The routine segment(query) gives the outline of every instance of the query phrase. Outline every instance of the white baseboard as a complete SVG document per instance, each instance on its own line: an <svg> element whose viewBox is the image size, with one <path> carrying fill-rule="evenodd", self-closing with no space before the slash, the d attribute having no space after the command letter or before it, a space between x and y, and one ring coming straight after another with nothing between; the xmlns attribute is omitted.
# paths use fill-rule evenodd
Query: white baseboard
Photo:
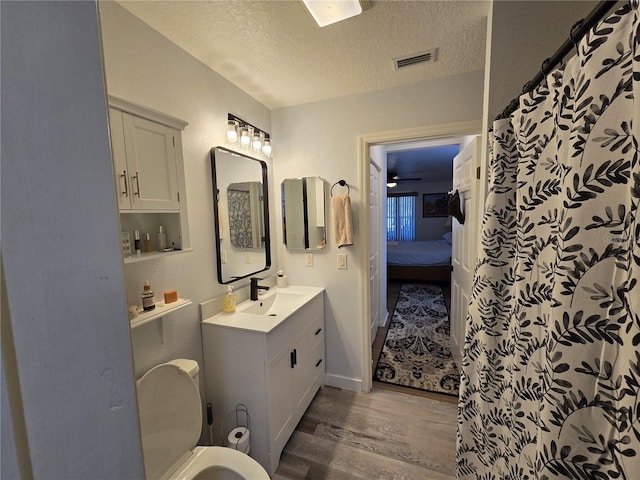
<svg viewBox="0 0 640 480"><path fill-rule="evenodd" d="M325 374L325 384L333 387L351 391L356 392L362 392L362 383L361 379L350 378L337 375L329 374Z"/></svg>

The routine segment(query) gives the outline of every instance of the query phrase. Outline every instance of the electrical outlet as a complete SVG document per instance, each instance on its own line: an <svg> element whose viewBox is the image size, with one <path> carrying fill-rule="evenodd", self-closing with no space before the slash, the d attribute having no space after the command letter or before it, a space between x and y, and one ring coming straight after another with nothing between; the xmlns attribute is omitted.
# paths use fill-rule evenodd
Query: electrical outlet
<svg viewBox="0 0 640 480"><path fill-rule="evenodd" d="M314 255L310 253L306 253L305 256L305 263L307 267L313 267L314 263L313 256Z"/></svg>
<svg viewBox="0 0 640 480"><path fill-rule="evenodd" d="M249 252L245 252L244 256L245 264L250 264L252 263L251 258L251 253Z"/></svg>
<svg viewBox="0 0 640 480"><path fill-rule="evenodd" d="M338 269L347 269L347 255L345 254L337 254L337 265Z"/></svg>

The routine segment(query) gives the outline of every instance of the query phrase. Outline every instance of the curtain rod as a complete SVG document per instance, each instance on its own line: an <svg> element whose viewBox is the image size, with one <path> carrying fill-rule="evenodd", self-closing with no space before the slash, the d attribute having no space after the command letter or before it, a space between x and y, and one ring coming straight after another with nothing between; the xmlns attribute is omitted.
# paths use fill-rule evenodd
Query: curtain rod
<svg viewBox="0 0 640 480"><path fill-rule="evenodd" d="M587 32L610 11L619 0L605 0L599 2L586 18L581 20L574 24L570 31L569 37L553 55L542 63L541 70L528 82L523 87L522 94L529 93L544 80L549 72L563 60L566 55L574 49ZM507 118L519 107L519 100L516 98L510 102L508 106L496 118L496 120Z"/></svg>

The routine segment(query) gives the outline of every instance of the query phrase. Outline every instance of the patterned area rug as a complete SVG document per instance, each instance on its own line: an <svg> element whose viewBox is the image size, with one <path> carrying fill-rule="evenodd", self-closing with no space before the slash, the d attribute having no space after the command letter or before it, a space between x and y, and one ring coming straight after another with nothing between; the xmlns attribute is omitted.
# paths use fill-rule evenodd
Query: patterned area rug
<svg viewBox="0 0 640 480"><path fill-rule="evenodd" d="M402 285L400 293L374 374L374 380L382 382L406 386L428 391L458 396L460 379L457 367L452 357L450 347L450 323L442 287L433 283L406 283Z"/></svg>

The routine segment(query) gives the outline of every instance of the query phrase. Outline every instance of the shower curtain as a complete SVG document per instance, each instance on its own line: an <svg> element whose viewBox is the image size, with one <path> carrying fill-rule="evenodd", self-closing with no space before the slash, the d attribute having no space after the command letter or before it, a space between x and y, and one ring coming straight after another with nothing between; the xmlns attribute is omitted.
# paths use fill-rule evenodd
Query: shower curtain
<svg viewBox="0 0 640 480"><path fill-rule="evenodd" d="M457 474L459 479L640 479L640 193L639 136L640 116L640 28L637 0L621 6L592 29L577 45L578 53L565 66L548 74L546 82L520 98L519 109L508 119L496 121L491 142L490 181L467 322L458 413Z"/></svg>

